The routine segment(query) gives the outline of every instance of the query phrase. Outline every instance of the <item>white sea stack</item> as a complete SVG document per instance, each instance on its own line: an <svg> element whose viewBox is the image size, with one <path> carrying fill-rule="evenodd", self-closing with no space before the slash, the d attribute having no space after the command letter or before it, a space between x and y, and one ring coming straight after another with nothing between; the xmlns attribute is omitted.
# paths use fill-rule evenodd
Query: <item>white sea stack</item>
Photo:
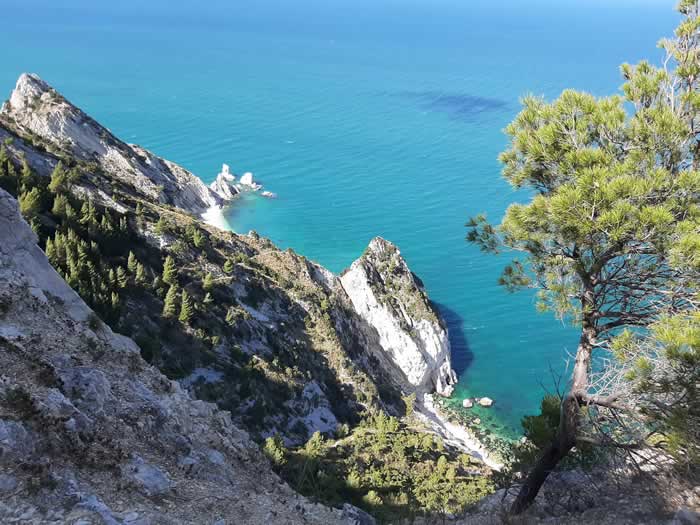
<svg viewBox="0 0 700 525"><path fill-rule="evenodd" d="M493 402L494 401L490 398L486 397L483 397L479 399L479 404L483 407L488 407L492 406Z"/></svg>
<svg viewBox="0 0 700 525"><path fill-rule="evenodd" d="M467 399L463 400L462 406L465 408L471 408L473 407L473 403L471 399Z"/></svg>

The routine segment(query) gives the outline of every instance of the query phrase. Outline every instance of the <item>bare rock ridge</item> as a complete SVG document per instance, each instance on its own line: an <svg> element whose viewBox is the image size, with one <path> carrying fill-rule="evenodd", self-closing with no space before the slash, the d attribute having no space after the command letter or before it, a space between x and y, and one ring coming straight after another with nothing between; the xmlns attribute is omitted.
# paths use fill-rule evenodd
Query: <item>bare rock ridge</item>
<svg viewBox="0 0 700 525"><path fill-rule="evenodd" d="M365 253L341 275L340 280L356 311L378 333L381 350L402 373L401 384L407 390L420 394L436 392L444 396L450 396L458 379L451 366L450 347L446 328L438 313L430 303L421 285L410 270L397 247L384 239L377 237L371 241Z"/></svg>
<svg viewBox="0 0 700 525"><path fill-rule="evenodd" d="M19 214L16 200L0 189L0 521L30 523L179 523L258 524L262 523L309 524L359 523L352 509L336 510L310 503L280 481L246 433L232 424L229 413L220 411L213 404L192 400L188 394L141 359L137 345L96 320L87 306L51 267L29 227Z"/></svg>
<svg viewBox="0 0 700 525"><path fill-rule="evenodd" d="M161 158L138 146L126 144L117 138L109 131L63 97L54 89L36 75L24 73L20 76L14 90L0 112L0 121L4 120L23 132L40 138L58 150L87 162L93 162L103 170L133 186L155 201L176 206L193 214L200 214L212 206L225 204L233 195L220 194L203 184L200 179L180 166Z"/></svg>

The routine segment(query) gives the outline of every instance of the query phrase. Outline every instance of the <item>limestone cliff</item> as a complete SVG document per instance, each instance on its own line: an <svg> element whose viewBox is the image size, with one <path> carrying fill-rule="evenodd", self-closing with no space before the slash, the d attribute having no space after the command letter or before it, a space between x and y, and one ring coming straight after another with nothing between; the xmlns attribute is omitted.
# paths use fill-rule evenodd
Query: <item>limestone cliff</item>
<svg viewBox="0 0 700 525"><path fill-rule="evenodd" d="M452 392L457 379L451 367L450 347L446 328L439 314L429 302L421 284L410 270L397 247L391 243L379 237L372 240L362 257L356 261L340 277L344 289L350 298L355 310L379 336L379 347L375 351L384 361L388 359L393 368L397 368L401 374L399 380L403 388L420 394L435 392L448 397Z"/></svg>
<svg viewBox="0 0 700 525"><path fill-rule="evenodd" d="M100 169L121 180L139 189L142 193L155 201L176 206L191 213L200 214L211 206L224 204L231 196L219 194L206 186L194 175L180 166L161 158L138 146L126 144L114 136L111 132L68 101L35 74L22 74L18 80L15 88L0 112L0 121L31 137L37 137L43 148L59 155L63 154L87 162L94 163L93 170Z"/></svg>
<svg viewBox="0 0 700 525"><path fill-rule="evenodd" d="M278 479L247 434L232 424L229 414L208 403L191 399L185 391L144 362L134 341L111 332L50 266L32 231L20 216L15 199L0 189L0 521L30 523L229 523L233 524L292 523L306 524L357 523L352 509L335 510L307 502Z"/></svg>
<svg viewBox="0 0 700 525"><path fill-rule="evenodd" d="M100 234L99 223L78 233L87 243L97 243L104 254L94 264L115 270L126 267L129 250L142 262L147 286L132 284L105 292L116 294L117 309L93 305L110 324L138 341L145 358L195 395L231 410L234 420L258 439L279 432L290 445L303 442L316 430L332 433L336 424L356 422L364 409L374 405L395 413L402 413L401 392L438 392L447 396L455 379L449 364L449 346L444 326L396 248L381 239L372 242L366 254L341 278L289 250L281 251L263 237L224 232L193 219L190 214L234 196L233 176L225 173L209 190L191 173L140 148L125 144L34 75L22 75L0 114L0 139L18 168L24 158L35 173L47 180L59 161L80 175L71 185L69 198L75 211L92 206L102 221L121 224L127 237L118 248L101 244L109 235ZM191 323L168 323L160 316L167 287L158 281L166 255L174 259L178 268L177 285L187 292L197 306ZM42 245L67 227L56 224L62 220L49 212L41 221ZM80 293L91 301L105 291L89 289ZM72 271L61 258L56 262L67 279ZM78 288L83 280L77 274L71 282ZM205 291L203 279L207 274L212 284Z"/></svg>

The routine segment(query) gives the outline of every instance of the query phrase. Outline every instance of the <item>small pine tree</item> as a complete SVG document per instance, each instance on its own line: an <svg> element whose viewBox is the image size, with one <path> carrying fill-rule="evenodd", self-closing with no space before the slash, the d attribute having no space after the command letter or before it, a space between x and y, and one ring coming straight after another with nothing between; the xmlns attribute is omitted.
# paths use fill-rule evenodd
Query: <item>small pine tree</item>
<svg viewBox="0 0 700 525"><path fill-rule="evenodd" d="M204 278L202 286L204 290L204 291L208 292L212 290L214 286L214 282L212 274L208 271Z"/></svg>
<svg viewBox="0 0 700 525"><path fill-rule="evenodd" d="M45 255L46 253L47 258L51 264L55 267L57 266L56 263L57 262L56 257L56 252L52 238L48 238L46 242Z"/></svg>
<svg viewBox="0 0 700 525"><path fill-rule="evenodd" d="M124 268L120 266L120 267L117 268L117 279L118 287L121 288L126 288L128 284L129 280L128 274Z"/></svg>
<svg viewBox="0 0 700 525"><path fill-rule="evenodd" d="M84 226L88 227L93 226L97 223L97 213L94 205L91 199L84 202L81 208L81 212L80 223Z"/></svg>
<svg viewBox="0 0 700 525"><path fill-rule="evenodd" d="M37 181L34 174L31 169L25 158L22 158L22 166L20 176L20 188L22 192L28 192L37 185Z"/></svg>
<svg viewBox="0 0 700 525"><path fill-rule="evenodd" d="M132 250L128 253L127 267L130 274L135 275L137 269L137 265L139 264L137 259Z"/></svg>
<svg viewBox="0 0 700 525"><path fill-rule="evenodd" d="M207 292L204 297L203 302L205 304L209 304L213 303L214 300L210 292Z"/></svg>
<svg viewBox="0 0 700 525"><path fill-rule="evenodd" d="M18 181L8 154L7 150L3 144L0 148L0 186L14 196L17 196L19 192L19 188Z"/></svg>
<svg viewBox="0 0 700 525"><path fill-rule="evenodd" d="M178 290L176 285L172 285L168 290L164 301L164 305L162 314L164 318L174 318L177 314L177 308Z"/></svg>
<svg viewBox="0 0 700 525"><path fill-rule="evenodd" d="M274 435L276 436L266 438L263 450L264 453L275 466L282 467L287 461L286 454L286 450L283 442L279 435Z"/></svg>
<svg viewBox="0 0 700 525"><path fill-rule="evenodd" d="M120 299L118 294L112 291L111 296L111 306L113 310L117 310L119 308L120 304Z"/></svg>
<svg viewBox="0 0 700 525"><path fill-rule="evenodd" d="M199 229L196 229L193 234L192 239L193 244L196 248L201 249L205 247L207 238L205 237Z"/></svg>
<svg viewBox="0 0 700 525"><path fill-rule="evenodd" d="M52 193L56 194L67 189L68 187L68 177L63 165L59 160L51 175L51 179L49 185L49 189Z"/></svg>
<svg viewBox="0 0 700 525"><path fill-rule="evenodd" d="M193 314L193 307L191 299L188 293L183 290L181 297L181 307L179 317L179 321L185 324L189 324L192 318Z"/></svg>
<svg viewBox="0 0 700 525"><path fill-rule="evenodd" d="M118 286L117 273L112 267L109 271L108 276L108 280L112 289L116 289Z"/></svg>
<svg viewBox="0 0 700 525"><path fill-rule="evenodd" d="M57 217L66 217L66 209L69 205L67 197L62 194L58 194L54 199L52 210L52 214Z"/></svg>
<svg viewBox="0 0 700 525"><path fill-rule="evenodd" d="M23 216L28 219L36 218L42 212L42 204L43 198L40 190L38 187L34 187L29 191L21 195L19 199L20 209Z"/></svg>
<svg viewBox="0 0 700 525"><path fill-rule="evenodd" d="M234 264L232 260L228 259L227 259L223 267L223 271L227 274L231 274L233 272L234 268Z"/></svg>
<svg viewBox="0 0 700 525"><path fill-rule="evenodd" d="M142 286L146 283L147 279L146 270L143 264L142 265L139 261L136 266L135 279L136 284Z"/></svg>
<svg viewBox="0 0 700 525"><path fill-rule="evenodd" d="M165 260L163 268L162 280L169 285L173 285L177 284L177 268L174 259L168 255Z"/></svg>

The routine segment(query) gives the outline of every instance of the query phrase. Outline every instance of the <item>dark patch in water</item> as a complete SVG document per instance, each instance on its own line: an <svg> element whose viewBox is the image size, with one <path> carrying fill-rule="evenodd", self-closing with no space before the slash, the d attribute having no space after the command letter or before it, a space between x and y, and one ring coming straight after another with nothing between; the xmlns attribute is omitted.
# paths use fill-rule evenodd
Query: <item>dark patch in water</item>
<svg viewBox="0 0 700 525"><path fill-rule="evenodd" d="M505 101L498 99L477 96L466 94L452 93L436 91L419 91L415 92L405 92L400 95L414 99L418 101L421 108L430 111L435 111L448 114L452 119L468 122L474 121L476 117L488 113L508 108L509 104Z"/></svg>
<svg viewBox="0 0 700 525"><path fill-rule="evenodd" d="M464 324L462 317L453 310L443 304L432 302L433 306L437 309L447 324L449 339L451 347L452 366L459 377L471 364L474 357L466 337L463 326Z"/></svg>

